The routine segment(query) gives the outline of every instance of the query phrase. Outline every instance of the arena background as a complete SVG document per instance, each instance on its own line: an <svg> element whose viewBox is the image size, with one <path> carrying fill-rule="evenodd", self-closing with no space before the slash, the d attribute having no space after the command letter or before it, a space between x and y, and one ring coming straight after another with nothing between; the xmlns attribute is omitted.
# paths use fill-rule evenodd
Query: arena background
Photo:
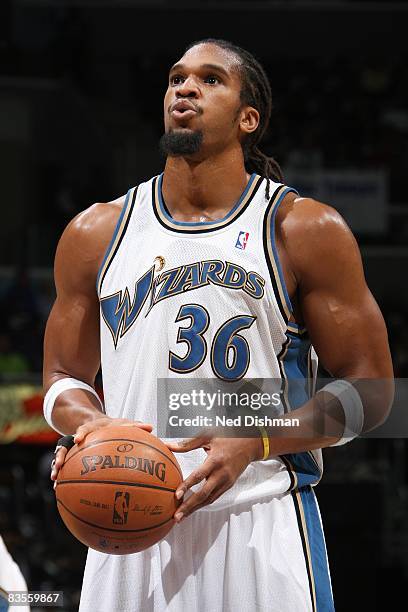
<svg viewBox="0 0 408 612"><path fill-rule="evenodd" d="M408 205L405 186L408 160L408 83L406 34L408 23L407 2L308 1L184 1L156 0L124 1L2 0L0 4L0 175L1 179L0 270L0 533L24 573L30 590L51 589L64 590L66 611L77 609L86 550L70 536L57 516L48 467L55 438L41 418L41 370L43 329L53 299L52 264L57 240L69 219L92 203L111 199L162 169L157 143L162 131L162 100L169 68L190 41L207 36L227 38L253 51L265 66L271 79L275 110L264 148L282 163L287 182L302 192L333 204L342 212L359 238L368 282L382 309L388 325L396 375L403 378L408 373L408 296L405 278L408 260ZM358 440L347 446L325 451L325 474L316 491L323 514L337 611L382 610L393 598L405 596L404 584L408 577L407 474L407 443L402 440Z"/></svg>

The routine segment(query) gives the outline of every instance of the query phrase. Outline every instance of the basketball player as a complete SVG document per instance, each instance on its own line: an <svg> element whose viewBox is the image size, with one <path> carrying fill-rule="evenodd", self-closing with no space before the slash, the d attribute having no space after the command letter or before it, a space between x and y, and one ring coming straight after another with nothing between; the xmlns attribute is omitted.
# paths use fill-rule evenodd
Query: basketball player
<svg viewBox="0 0 408 612"><path fill-rule="evenodd" d="M16 604L21 612L30 612L30 606L19 603L28 597L27 590L27 585L19 567L13 559L7 549L1 536L0 537L0 611L5 612L10 609L16 609ZM12 602L16 602L14 606Z"/></svg>
<svg viewBox="0 0 408 612"><path fill-rule="evenodd" d="M270 86L261 65L249 53L225 41L210 40L194 43L171 69L164 104L165 133L160 144L167 157L164 173L130 189L126 197L90 207L70 222L59 243L55 266L57 298L48 322L45 341L45 416L55 429L80 441L90 432L118 421L157 431L156 380L161 377L217 378L226 382L246 378L286 378L304 376L312 342L323 366L349 390L346 402L336 387L330 387L336 426L329 437L303 435L312 415L308 396L291 398L300 420L299 437L270 437L263 432L252 438L199 438L170 448L184 452L178 455L186 479L176 494L181 498L194 484L199 487L183 502L175 516L176 525L165 539L140 554L112 557L89 549L79 610L138 612L229 612L233 610L273 612L329 611L334 609L324 540L317 503L311 486L321 478L320 448L344 441L346 428L357 433L376 424L372 414L363 414L360 396L346 378L392 378L392 369L384 320L367 287L356 242L340 215L328 206L304 197L283 185L279 166L259 150L258 144L268 125L271 108ZM103 408L92 385L101 362L105 402ZM68 450L60 447L51 473L54 480ZM386 416L391 390L383 412L375 417L379 423ZM235 359L228 359L228 346L234 346Z"/></svg>

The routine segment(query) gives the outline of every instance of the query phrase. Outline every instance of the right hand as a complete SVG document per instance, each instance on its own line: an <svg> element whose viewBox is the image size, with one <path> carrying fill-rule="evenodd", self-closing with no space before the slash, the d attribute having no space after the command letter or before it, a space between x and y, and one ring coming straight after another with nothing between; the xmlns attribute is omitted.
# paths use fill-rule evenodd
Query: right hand
<svg viewBox="0 0 408 612"><path fill-rule="evenodd" d="M104 415L94 420L89 421L78 428L74 435L74 440L75 444L81 443L89 433L110 425L122 425L138 427L150 433L154 429L152 425L143 423L138 421L131 421L126 419L112 418ZM62 446L57 452L51 466L51 480L56 481L60 470L65 460L68 449ZM54 482L54 489L56 485Z"/></svg>

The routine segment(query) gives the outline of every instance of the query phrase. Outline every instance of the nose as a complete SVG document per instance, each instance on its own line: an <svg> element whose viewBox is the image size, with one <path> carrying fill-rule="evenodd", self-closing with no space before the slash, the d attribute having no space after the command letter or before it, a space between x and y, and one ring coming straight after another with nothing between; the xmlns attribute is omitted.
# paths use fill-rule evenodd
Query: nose
<svg viewBox="0 0 408 612"><path fill-rule="evenodd" d="M188 76L183 83L178 86L176 92L176 97L181 98L196 98L199 96L200 92L196 79L192 76Z"/></svg>

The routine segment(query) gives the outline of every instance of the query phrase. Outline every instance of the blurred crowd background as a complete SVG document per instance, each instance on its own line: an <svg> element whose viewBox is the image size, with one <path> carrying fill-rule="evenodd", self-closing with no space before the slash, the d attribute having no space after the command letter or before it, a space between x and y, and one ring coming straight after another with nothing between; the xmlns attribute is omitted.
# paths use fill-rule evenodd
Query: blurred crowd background
<svg viewBox="0 0 408 612"><path fill-rule="evenodd" d="M0 532L22 569L31 589L57 588L66 592L66 610L76 609L86 551L67 534L57 516L48 472L53 436L39 423L41 406L40 379L44 326L55 296L52 275L54 251L63 228L74 215L96 201L106 201L125 193L129 187L160 172L163 165L157 143L162 133L163 96L167 83L167 71L190 41L209 36L227 38L251 50L265 66L272 85L274 113L263 149L280 161L287 183L338 208L351 225L361 248L367 279L387 322L396 376L408 377L408 294L404 285L408 259L408 201L406 191L408 160L408 83L406 35L408 7L404 2L260 0L256 1L84 0L2 0L0 7L0 168L2 201L0 231L0 407L0 455ZM382 610L391 596L401 594L408 578L407 475L406 440L359 440L348 446L326 451L326 473L317 491L324 517L337 610ZM10 435L10 421L18 424Z"/></svg>

